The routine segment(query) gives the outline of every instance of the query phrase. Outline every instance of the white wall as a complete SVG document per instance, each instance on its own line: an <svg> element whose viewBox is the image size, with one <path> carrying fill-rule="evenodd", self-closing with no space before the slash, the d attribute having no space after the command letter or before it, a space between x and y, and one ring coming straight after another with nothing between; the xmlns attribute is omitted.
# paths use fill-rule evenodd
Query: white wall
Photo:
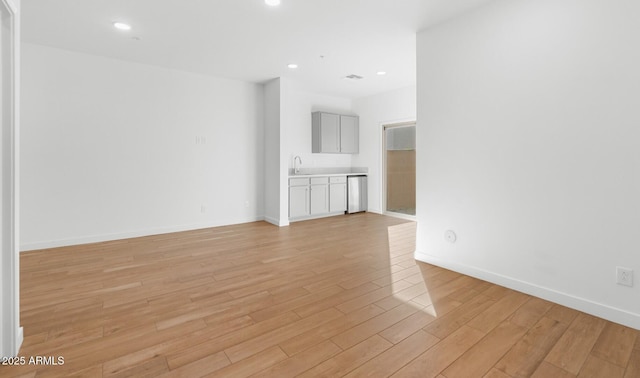
<svg viewBox="0 0 640 378"><path fill-rule="evenodd" d="M447 23L419 33L417 42L418 56L418 258L547 298L640 329L640 238L640 127L640 91L640 25L637 21L640 3L632 0L599 1L595 0L501 0ZM637 282L634 288L615 285L615 266L634 268ZM459 240L454 244L446 243L442 234L449 229L456 231Z"/></svg>
<svg viewBox="0 0 640 378"><path fill-rule="evenodd" d="M383 211L382 196L383 179L382 174L382 147L383 125L416 120L416 87L413 86L358 99L353 101L353 111L360 116L360 153L354 156L352 162L354 166L369 168L368 185L369 211L381 213Z"/></svg>
<svg viewBox="0 0 640 378"><path fill-rule="evenodd" d="M264 154L263 131L264 86L126 62L30 44L23 44L22 205L22 249L31 249L252 221L263 217Z"/></svg>
<svg viewBox="0 0 640 378"><path fill-rule="evenodd" d="M282 183L281 182L281 160L280 156L281 142L280 120L281 118L281 86L280 77L264 84L264 98L265 102L264 109L265 114L264 127L265 144L264 151L264 196L265 220L276 225L280 225L281 221L281 216L280 195Z"/></svg>

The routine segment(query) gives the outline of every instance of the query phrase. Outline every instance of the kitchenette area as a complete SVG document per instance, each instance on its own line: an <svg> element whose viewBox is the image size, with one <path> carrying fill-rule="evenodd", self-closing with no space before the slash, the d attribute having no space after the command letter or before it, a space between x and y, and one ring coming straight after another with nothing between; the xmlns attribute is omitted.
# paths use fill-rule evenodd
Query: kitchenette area
<svg viewBox="0 0 640 378"><path fill-rule="evenodd" d="M294 222L353 213L361 211L383 213L383 157L384 125L415 120L415 88L410 87L389 93L353 100L309 92L295 81L285 76L265 83L264 120L263 134L256 148L260 151L258 164L264 167L260 172L258 185L262 185L264 194L257 197L257 201L263 201L264 213L263 219L267 222L282 227Z"/></svg>
<svg viewBox="0 0 640 378"><path fill-rule="evenodd" d="M288 199L289 221L292 222L318 218L367 211L368 201L367 191L368 187L367 179L368 167L331 167L305 166L302 156L297 155L292 158L292 166L289 170L288 185ZM312 153L311 160L315 163L314 154L357 154L359 150L359 116L330 113L317 111L312 113Z"/></svg>

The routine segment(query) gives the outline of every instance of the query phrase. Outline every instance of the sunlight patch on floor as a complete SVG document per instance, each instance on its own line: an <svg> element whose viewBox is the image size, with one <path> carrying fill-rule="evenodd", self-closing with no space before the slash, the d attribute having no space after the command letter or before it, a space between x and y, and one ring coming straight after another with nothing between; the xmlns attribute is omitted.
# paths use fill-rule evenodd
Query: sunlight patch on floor
<svg viewBox="0 0 640 378"><path fill-rule="evenodd" d="M432 316L437 317L437 311L433 303L426 283L421 270L416 263L414 256L416 245L416 222L409 222L388 227L389 256L391 275L391 290L395 299L411 305Z"/></svg>

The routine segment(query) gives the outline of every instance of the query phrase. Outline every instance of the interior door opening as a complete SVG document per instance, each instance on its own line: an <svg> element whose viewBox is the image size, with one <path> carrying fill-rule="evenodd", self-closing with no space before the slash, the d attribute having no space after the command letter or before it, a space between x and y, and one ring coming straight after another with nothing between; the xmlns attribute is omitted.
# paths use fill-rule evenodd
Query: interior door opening
<svg viewBox="0 0 640 378"><path fill-rule="evenodd" d="M385 192L384 196L385 202L384 206L386 214L412 218L416 216L416 163L415 122L407 123L388 125L384 125L384 144L383 142Z"/></svg>

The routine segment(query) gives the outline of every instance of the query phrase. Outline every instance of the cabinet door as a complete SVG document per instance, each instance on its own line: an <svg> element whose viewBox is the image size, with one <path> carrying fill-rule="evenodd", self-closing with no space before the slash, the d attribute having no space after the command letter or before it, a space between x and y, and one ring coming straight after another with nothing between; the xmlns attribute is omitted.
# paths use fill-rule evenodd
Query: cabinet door
<svg viewBox="0 0 640 378"><path fill-rule="evenodd" d="M346 183L339 183L333 184L333 182L330 186L329 203L330 208L330 212L345 212L347 209L347 188Z"/></svg>
<svg viewBox="0 0 640 378"><path fill-rule="evenodd" d="M298 186L296 187L289 187L289 217L292 218L307 216L309 215L309 186Z"/></svg>
<svg viewBox="0 0 640 378"><path fill-rule="evenodd" d="M311 185L310 190L310 214L315 215L328 213L328 185L323 184L321 185Z"/></svg>
<svg viewBox="0 0 640 378"><path fill-rule="evenodd" d="M359 153L359 121L358 117L354 116L340 116L340 153Z"/></svg>
<svg viewBox="0 0 640 378"><path fill-rule="evenodd" d="M312 152L317 153L340 153L340 116L335 114L323 113L319 113L319 112L312 115L312 140Z"/></svg>

